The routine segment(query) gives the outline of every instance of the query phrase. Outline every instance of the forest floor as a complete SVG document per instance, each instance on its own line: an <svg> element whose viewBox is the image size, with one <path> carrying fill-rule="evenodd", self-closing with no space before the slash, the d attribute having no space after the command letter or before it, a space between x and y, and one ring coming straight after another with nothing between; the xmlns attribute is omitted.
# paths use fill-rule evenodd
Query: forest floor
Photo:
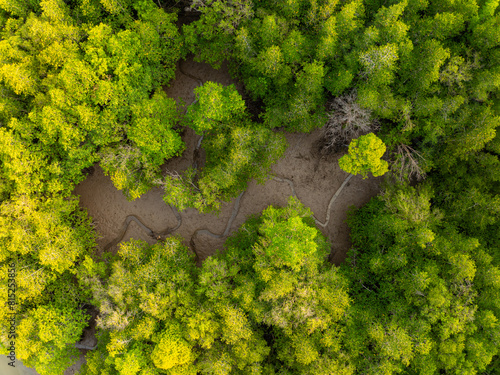
<svg viewBox="0 0 500 375"><path fill-rule="evenodd" d="M326 224L329 202L349 175L339 168L337 160L341 155L321 156L316 148L323 130L319 129L309 134L295 133L285 133L289 146L283 158L273 166L270 179L262 185L253 180L249 182L247 190L238 198L223 204L219 214L201 214L193 208L180 213L165 204L162 199L163 191L158 188L153 189L142 197L132 202L127 201L124 195L114 187L109 177L105 176L97 164L88 178L77 186L74 193L80 196L80 205L88 210L99 236L97 240L100 250L116 251L118 240L142 239L150 243L157 241L149 235L147 228L154 232L161 232L168 228L177 228L172 234L181 236L186 244L196 253L199 263L222 247L226 237L222 234L232 234L251 214L258 214L269 205L284 206L291 195L293 186L297 196L305 206L310 207L318 222ZM353 177L344 187L331 206L328 224L319 227L332 243L331 259L337 266L343 261L350 246L349 230L345 222L348 209L352 204L358 208L379 192L380 178L369 178ZM233 83L244 97L243 86L231 78L225 65L216 70L205 64L188 59L181 63L184 74L178 68L175 80L165 89L168 95L189 104L194 100L193 90L199 83L191 76L200 78L203 82L212 81L227 85ZM182 156L172 159L163 166L164 170L181 172L194 163L195 150L199 137L188 128L182 136L187 147Z"/></svg>

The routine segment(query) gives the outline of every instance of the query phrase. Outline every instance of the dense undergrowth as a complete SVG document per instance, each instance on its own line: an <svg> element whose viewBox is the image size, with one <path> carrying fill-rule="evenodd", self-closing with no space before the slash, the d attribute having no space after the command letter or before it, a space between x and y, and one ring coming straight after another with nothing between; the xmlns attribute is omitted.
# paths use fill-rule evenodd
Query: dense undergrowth
<svg viewBox="0 0 500 375"><path fill-rule="evenodd" d="M197 0L175 5L145 0L0 0L0 299L0 345L6 354L15 342L15 356L44 375L61 374L76 358L75 345L88 323L90 309L98 308L99 346L88 354L83 374L499 374L500 318L500 140L495 130L500 124L500 9L498 0L406 0L402 1L338 0ZM196 268L192 255L175 236L151 246L137 240L123 243L117 255L95 256L95 235L91 222L70 192L97 161L129 199L135 199L154 186L163 186L167 203L204 212L217 210L221 201L237 196L251 179L265 180L271 166L287 148L282 131L306 132L325 126L326 151L352 145L341 166L354 173L388 175L381 195L348 216L353 245L347 262L337 269L326 261L330 246L315 226L310 211L292 198L284 209L271 207L249 220L226 242L225 249ZM207 82L195 91L197 99L185 113L161 88L174 78L176 63L190 53L216 67L225 59L253 99L264 104L259 121L252 119L235 88ZM161 175L160 165L184 151L181 133L186 126L200 133L207 156L205 166ZM181 4L199 12L199 18L179 30L175 24ZM15 337L10 336L12 311L16 313Z"/></svg>

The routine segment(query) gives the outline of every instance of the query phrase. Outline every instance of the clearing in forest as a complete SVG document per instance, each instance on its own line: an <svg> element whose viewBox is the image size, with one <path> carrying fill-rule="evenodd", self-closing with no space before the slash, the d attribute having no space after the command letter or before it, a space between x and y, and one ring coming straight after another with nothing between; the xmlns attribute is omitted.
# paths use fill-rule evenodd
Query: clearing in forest
<svg viewBox="0 0 500 375"><path fill-rule="evenodd" d="M222 247L226 236L238 228L250 214L258 214L269 205L284 206L293 191L304 205L311 208L322 232L329 238L332 244L332 261L338 265L344 260L350 245L349 230L345 222L348 208L352 205L359 207L379 192L380 178L369 178L353 177L345 183L339 194L335 195L349 175L337 166L340 155L324 157L316 151L323 131L319 129L309 134L285 133L289 146L284 156L272 169L272 176L263 186L250 180L247 190L238 197L224 204L219 214L201 214L194 209L188 209L180 213L165 204L162 199L163 191L159 188L153 189L135 201L129 202L121 192L114 187L109 177L105 176L101 168L97 165L87 179L77 186L74 193L80 196L80 204L88 210L99 236L98 243L100 250L116 251L118 243L133 238L155 243L158 233L169 233L182 236L185 243L197 254L199 263ZM186 104L194 101L193 89L199 85L196 76L204 82L211 81L227 85L234 83L243 96L243 86L231 78L225 65L219 70L212 69L209 65L188 59L182 63L182 70L177 68L175 80L165 90L170 97L183 100ZM187 148L181 156L170 160L163 166L165 170L181 172L194 163L194 158L203 159L203 152L195 152L199 137L189 128L182 135Z"/></svg>

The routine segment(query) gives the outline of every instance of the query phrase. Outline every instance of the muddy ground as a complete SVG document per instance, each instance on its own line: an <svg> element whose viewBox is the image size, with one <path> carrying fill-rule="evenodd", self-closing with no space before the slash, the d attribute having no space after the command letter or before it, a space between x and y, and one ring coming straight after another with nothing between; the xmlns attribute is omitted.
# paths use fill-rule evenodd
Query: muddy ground
<svg viewBox="0 0 500 375"><path fill-rule="evenodd" d="M292 192L289 182L272 179L272 176L292 181L297 195L305 206L310 207L318 221L324 223L326 219L328 204L348 175L338 167L338 159L341 155L325 157L320 155L317 150L317 144L323 131L319 129L309 134L293 133L285 133L289 146L283 158L272 167L271 178L262 186L251 180L239 203L239 209L229 228L229 234L238 228L249 215L259 213L269 205L285 205ZM127 201L123 194L114 187L109 177L105 176L101 168L96 165L92 174L75 188L74 193L80 196L80 205L88 210L99 236L98 243L101 250L122 234L127 216L134 215L154 232L160 232L169 227L174 227L178 221L174 210L163 202L161 189L155 188L140 198L132 202ZM353 177L343 189L331 207L329 224L320 230L330 239L332 246L332 261L338 265L346 258L346 253L350 246L349 229L345 223L347 210L352 205L359 207L379 192L380 178L369 178L364 180L360 177ZM201 214L192 208L180 213L183 222L174 233L183 237L185 244L195 251L200 262L223 247L224 238L216 238L205 231L194 234L202 228L216 235L224 232L234 209L236 198L230 202L224 203L219 214ZM204 82L213 81L226 85L234 84L243 95L243 86L229 76L227 66L223 65L221 69L216 70L205 64L189 59L181 63L184 74L178 68L175 80L165 90L169 96L190 103L194 100L193 90L199 83L189 76L198 77ZM199 138L194 132L188 129L182 137L187 147L182 156L171 160L163 166L164 170L181 172L193 163L194 150ZM142 239L151 243L155 242L140 225L132 221L123 237L124 241L131 238ZM117 244L109 249L116 252Z"/></svg>

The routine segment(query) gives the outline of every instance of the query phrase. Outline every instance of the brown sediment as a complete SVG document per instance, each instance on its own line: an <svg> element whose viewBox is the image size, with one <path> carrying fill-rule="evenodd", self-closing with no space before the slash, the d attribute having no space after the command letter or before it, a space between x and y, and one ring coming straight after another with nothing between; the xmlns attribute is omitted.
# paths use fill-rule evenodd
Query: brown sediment
<svg viewBox="0 0 500 375"><path fill-rule="evenodd" d="M284 206L290 195L296 195L304 205L310 207L319 228L332 242L332 261L338 265L343 261L350 246L349 229L345 222L348 208L352 205L359 207L379 192L380 178L369 178L364 180L359 177L349 175L340 169L337 162L340 155L324 157L317 149L322 133L320 129L308 134L285 133L289 146L283 158L274 165L268 181L262 185L250 180L247 190L230 202L223 203L219 213L201 214L192 208L180 213L163 202L161 189L155 188L137 200L129 203L120 191L116 190L108 177L104 175L102 170L97 164L92 174L75 189L75 194L80 195L80 204L88 210L99 235L98 244L101 250L116 251L119 242L134 238L153 243L170 235L179 235L184 239L184 243L196 252L200 262L222 248L226 237L239 227L249 215L259 213L269 205ZM231 79L226 64L219 70L212 69L208 64L196 63L191 58L179 64L175 80L166 90L167 94L176 99L180 98L186 103L192 103L194 99L193 89L203 82L213 81L225 84L234 84L242 92L242 84ZM182 136L187 148L182 155L168 161L163 167L163 171L176 171L181 172L190 166L203 162L199 145L200 136L195 134L191 129L186 129Z"/></svg>

